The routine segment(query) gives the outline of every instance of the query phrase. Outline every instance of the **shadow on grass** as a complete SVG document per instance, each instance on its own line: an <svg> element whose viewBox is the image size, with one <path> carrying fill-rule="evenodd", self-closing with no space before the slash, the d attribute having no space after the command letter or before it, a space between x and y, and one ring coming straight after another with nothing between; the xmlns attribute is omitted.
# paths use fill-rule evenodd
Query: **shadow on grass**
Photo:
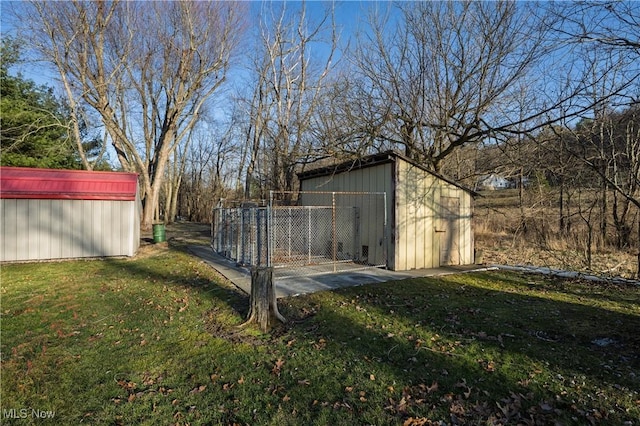
<svg viewBox="0 0 640 426"><path fill-rule="evenodd" d="M167 272L167 265L170 261L170 258L165 261L165 265L155 268L143 265L139 262L128 262L125 264L119 263L116 265L125 269L130 273L141 278L146 278L160 282L192 289L202 293L208 298L217 300L225 303L242 315L246 314L248 310L248 298L244 293L240 291L224 277L208 266L207 269L211 269L215 277L212 279L205 277L193 276L192 271L184 271L183 275ZM189 244L170 240L168 244L168 248L160 249L170 255L173 252L180 253L188 256L198 263L203 261L187 249Z"/></svg>
<svg viewBox="0 0 640 426"><path fill-rule="evenodd" d="M640 337L636 334L640 326L640 317L599 307L555 300L543 290L528 294L489 288L497 281L516 287L522 286L522 281L503 275L485 273L473 275L473 282L468 276L460 275L441 280L428 278L339 290L333 293L338 299L318 307L312 322L294 330L302 336L311 332L317 341L335 342L341 349L328 354L323 362L354 366L354 360L365 360L374 376L380 373L408 386L409 390L395 396L388 408L392 412L428 416L435 413L441 418L453 414L469 424L491 415L510 420L532 417L546 421L556 418L569 419L582 416L578 423L587 421L587 414L606 406L595 394L615 389L626 391L640 388ZM488 408L479 401L490 400L525 408L510 413L494 405ZM297 301L290 301L292 309L299 308ZM595 343L598 339L608 343L601 346ZM312 296L301 303L316 299ZM439 384L434 392L433 383Z"/></svg>

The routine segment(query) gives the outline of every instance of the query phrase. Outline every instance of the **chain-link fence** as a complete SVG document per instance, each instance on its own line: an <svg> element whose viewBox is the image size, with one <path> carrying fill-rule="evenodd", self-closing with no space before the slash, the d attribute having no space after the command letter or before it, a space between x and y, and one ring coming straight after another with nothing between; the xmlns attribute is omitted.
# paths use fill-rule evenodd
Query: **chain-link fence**
<svg viewBox="0 0 640 426"><path fill-rule="evenodd" d="M387 266L386 242L388 237L386 215L386 196L382 193L305 192L301 193L272 193L267 206L257 204L221 202L214 210L212 229L212 247L216 252L244 266L273 266L278 277L315 274L373 267Z"/></svg>

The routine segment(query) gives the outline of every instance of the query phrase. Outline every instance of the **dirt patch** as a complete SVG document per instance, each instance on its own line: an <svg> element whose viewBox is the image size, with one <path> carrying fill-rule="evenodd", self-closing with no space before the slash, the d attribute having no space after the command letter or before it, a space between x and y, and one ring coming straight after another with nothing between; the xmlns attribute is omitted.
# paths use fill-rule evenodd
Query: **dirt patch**
<svg viewBox="0 0 640 426"><path fill-rule="evenodd" d="M215 337L220 338L232 343L242 343L255 346L264 344L268 341L252 332L253 330L249 328L244 328L239 325L231 325L220 319L225 317L225 315L220 308L215 307L205 313L204 318L204 327L205 331Z"/></svg>
<svg viewBox="0 0 640 426"><path fill-rule="evenodd" d="M166 230L167 239L182 243L202 245L211 245L211 225L206 223L186 222L178 222L167 225Z"/></svg>
<svg viewBox="0 0 640 426"><path fill-rule="evenodd" d="M135 260L142 259L155 256L162 253L168 251L169 247L167 242L158 243L154 243L152 239L142 238L138 249L134 257L128 258L131 260Z"/></svg>

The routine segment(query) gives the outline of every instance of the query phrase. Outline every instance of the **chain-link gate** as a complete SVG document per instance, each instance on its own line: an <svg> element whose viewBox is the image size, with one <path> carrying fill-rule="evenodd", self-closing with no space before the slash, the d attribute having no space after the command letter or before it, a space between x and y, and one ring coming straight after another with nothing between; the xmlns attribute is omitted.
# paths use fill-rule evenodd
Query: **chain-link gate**
<svg viewBox="0 0 640 426"><path fill-rule="evenodd" d="M386 202L386 195L382 193L307 192L293 194L272 192L268 203L265 207L254 203L233 203L222 200L214 210L212 226L212 249L243 266L273 266L277 277L281 278L299 275L310 275L374 267L384 267L387 263L386 242L388 238Z"/></svg>

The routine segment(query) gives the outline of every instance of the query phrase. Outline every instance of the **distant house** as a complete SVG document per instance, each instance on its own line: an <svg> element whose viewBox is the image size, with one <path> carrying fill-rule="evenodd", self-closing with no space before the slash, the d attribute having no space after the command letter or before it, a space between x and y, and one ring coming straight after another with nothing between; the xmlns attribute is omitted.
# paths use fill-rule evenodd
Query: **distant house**
<svg viewBox="0 0 640 426"><path fill-rule="evenodd" d="M0 262L29 261L71 258L117 256L133 256L139 247L140 237L140 205L137 174L131 173L41 169L14 167L0 167Z"/></svg>
<svg viewBox="0 0 640 426"><path fill-rule="evenodd" d="M359 236L360 257L366 257L371 264L385 263L387 268L398 271L426 268L433 268L443 265L461 265L474 263L474 240L472 226L473 198L474 192L426 168L406 157L394 152L384 152L336 165L306 171L298 175L302 191L339 191L356 194L369 193L386 193L386 202L374 208L361 204L362 200L356 195L342 202L358 209L363 223ZM389 226L382 228L383 218Z"/></svg>
<svg viewBox="0 0 640 426"><path fill-rule="evenodd" d="M481 177L478 181L476 186L478 190L497 190L506 189L512 187L510 180L498 175L494 174L490 174Z"/></svg>

